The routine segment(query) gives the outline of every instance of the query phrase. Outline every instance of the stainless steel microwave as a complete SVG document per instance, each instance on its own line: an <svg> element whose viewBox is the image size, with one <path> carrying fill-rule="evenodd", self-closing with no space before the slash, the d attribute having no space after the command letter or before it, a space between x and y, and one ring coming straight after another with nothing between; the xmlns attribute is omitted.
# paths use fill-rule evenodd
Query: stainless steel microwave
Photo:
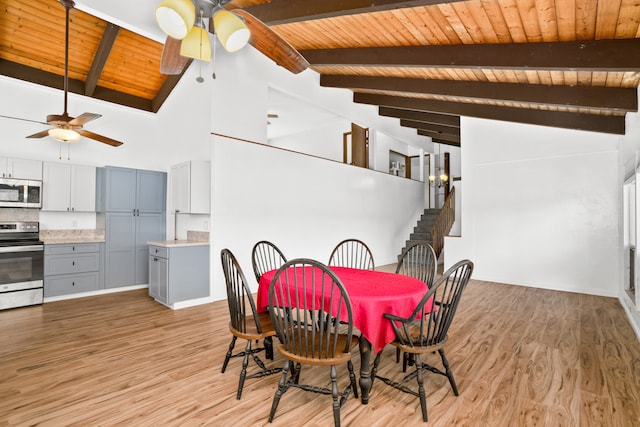
<svg viewBox="0 0 640 427"><path fill-rule="evenodd" d="M36 180L29 180L9 178L0 178L0 207L35 208L41 208L42 204L42 181Z"/></svg>

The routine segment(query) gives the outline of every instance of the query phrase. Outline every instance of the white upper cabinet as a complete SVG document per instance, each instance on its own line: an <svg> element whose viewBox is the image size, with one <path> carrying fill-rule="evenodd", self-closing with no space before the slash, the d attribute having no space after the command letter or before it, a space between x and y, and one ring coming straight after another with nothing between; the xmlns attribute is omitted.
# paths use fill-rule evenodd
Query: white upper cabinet
<svg viewBox="0 0 640 427"><path fill-rule="evenodd" d="M172 166L170 171L171 177L172 205L172 211L177 211L181 213L202 214L210 214L211 186L211 163L207 161L189 161Z"/></svg>
<svg viewBox="0 0 640 427"><path fill-rule="evenodd" d="M86 212L95 212L96 185L96 168L92 166L75 165L51 162L44 162L43 167L43 199L42 210L51 211Z"/></svg>
<svg viewBox="0 0 640 427"><path fill-rule="evenodd" d="M34 180L42 180L43 172L42 170L43 166L43 162L38 160L17 159L4 157L0 157L0 177L7 178L27 179Z"/></svg>

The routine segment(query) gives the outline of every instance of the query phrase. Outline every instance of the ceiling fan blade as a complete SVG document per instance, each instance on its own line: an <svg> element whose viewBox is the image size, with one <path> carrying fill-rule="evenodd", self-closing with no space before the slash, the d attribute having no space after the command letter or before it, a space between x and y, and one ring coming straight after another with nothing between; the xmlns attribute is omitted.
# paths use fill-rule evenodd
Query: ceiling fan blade
<svg viewBox="0 0 640 427"><path fill-rule="evenodd" d="M180 55L181 40L175 39L169 36L168 36L165 43L162 54L160 67L160 71L162 74L175 75L181 74L190 59Z"/></svg>
<svg viewBox="0 0 640 427"><path fill-rule="evenodd" d="M15 117L10 116L0 115L0 117L9 119L18 120L29 122L42 124L46 125L49 123L44 122L26 119Z"/></svg>
<svg viewBox="0 0 640 427"><path fill-rule="evenodd" d="M41 138L45 137L49 135L48 133L49 129L30 135L25 138Z"/></svg>
<svg viewBox="0 0 640 427"><path fill-rule="evenodd" d="M84 113L79 116L75 118L70 121L69 122L70 125L77 126L75 125L81 126L87 123L88 122L101 117L101 114L89 113Z"/></svg>
<svg viewBox="0 0 640 427"><path fill-rule="evenodd" d="M260 52L281 66L293 73L297 74L303 71L309 67L309 63L298 51L279 35L260 20L249 13L241 9L234 9L232 12L242 16L251 33L250 43Z"/></svg>
<svg viewBox="0 0 640 427"><path fill-rule="evenodd" d="M98 134L86 130L80 129L82 130L78 130L78 133L85 137L101 142L114 147L117 147L123 144L122 142L106 137L102 135Z"/></svg>

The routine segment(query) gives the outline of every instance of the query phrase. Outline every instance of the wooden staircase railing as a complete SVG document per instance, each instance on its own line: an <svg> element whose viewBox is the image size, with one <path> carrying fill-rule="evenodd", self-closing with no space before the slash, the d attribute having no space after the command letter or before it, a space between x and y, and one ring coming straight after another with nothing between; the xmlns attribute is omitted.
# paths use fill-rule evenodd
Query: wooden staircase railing
<svg viewBox="0 0 640 427"><path fill-rule="evenodd" d="M434 223L431 230L433 248L437 257L439 257L444 245L444 238L449 232L455 220L455 186L450 191L443 204L443 206Z"/></svg>

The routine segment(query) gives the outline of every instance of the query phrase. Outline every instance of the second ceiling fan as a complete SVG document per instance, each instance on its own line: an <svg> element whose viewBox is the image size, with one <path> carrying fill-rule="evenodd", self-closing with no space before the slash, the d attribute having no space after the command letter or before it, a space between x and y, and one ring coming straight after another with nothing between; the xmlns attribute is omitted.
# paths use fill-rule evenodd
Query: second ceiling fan
<svg viewBox="0 0 640 427"><path fill-rule="evenodd" d="M208 20L208 31L214 34L227 51L232 52L240 49L248 43L279 65L296 74L308 68L309 64L303 56L285 40L261 21L249 13L241 9L227 10L222 7L232 0L165 0L157 6L155 14L157 23L167 36L161 59L161 74L180 74L192 58L206 61L210 60L211 48L204 20Z"/></svg>

